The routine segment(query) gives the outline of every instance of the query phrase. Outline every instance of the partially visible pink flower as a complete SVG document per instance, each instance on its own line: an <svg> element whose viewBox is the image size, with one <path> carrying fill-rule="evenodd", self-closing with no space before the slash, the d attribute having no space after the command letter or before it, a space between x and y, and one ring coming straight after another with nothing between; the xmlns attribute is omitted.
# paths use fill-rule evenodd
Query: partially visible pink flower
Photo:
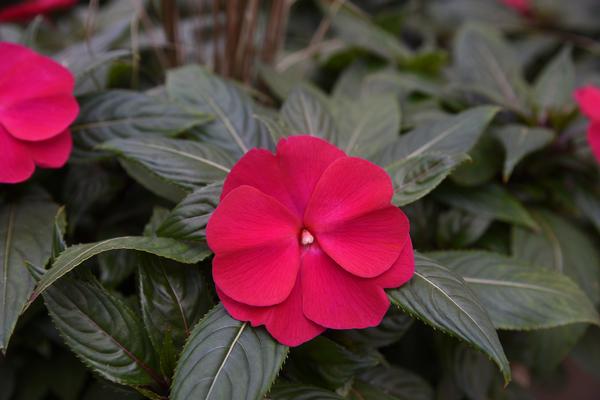
<svg viewBox="0 0 600 400"><path fill-rule="evenodd" d="M574 94L575 98L579 105L581 112L591 120L587 132L588 141L593 154L600 163L600 88L598 87L589 85L576 90Z"/></svg>
<svg viewBox="0 0 600 400"><path fill-rule="evenodd" d="M36 166L47 168L58 168L65 164L71 152L72 140L68 128L80 111L73 94L74 78L68 70L48 57L43 56L23 46L0 41L0 183L17 183L28 179L33 173Z"/></svg>
<svg viewBox="0 0 600 400"><path fill-rule="evenodd" d="M503 4L511 8L512 8L522 14L528 14L531 10L531 4L530 0L501 0Z"/></svg>
<svg viewBox="0 0 600 400"><path fill-rule="evenodd" d="M46 15L53 12L73 7L77 2L77 0L25 0L17 3L0 8L0 22L21 22L29 20L39 15Z"/></svg>
<svg viewBox="0 0 600 400"><path fill-rule="evenodd" d="M365 328L379 325L390 304L384 289L397 287L410 280L414 271L414 259L407 216L391 203L393 192L391 179L383 169L365 160L349 156L324 140L309 136L293 136L279 142L275 154L263 149L253 149L243 156L233 168L225 181L220 203L208 223L207 241L214 254L213 273L218 295L227 311L236 319L251 322L252 326L263 325L282 344L296 346L313 338L328 328L335 329Z"/></svg>

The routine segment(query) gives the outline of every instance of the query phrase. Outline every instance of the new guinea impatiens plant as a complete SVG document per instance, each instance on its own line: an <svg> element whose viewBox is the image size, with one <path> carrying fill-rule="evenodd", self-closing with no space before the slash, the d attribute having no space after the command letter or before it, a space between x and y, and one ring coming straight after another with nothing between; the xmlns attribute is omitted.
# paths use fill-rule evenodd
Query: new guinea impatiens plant
<svg viewBox="0 0 600 400"><path fill-rule="evenodd" d="M175 1L73 1L27 0L0 4L0 399L292 400L443 400L596 399L600 390L600 65L600 4L595 0L554 1L460 0L395 1L337 0L179 2Z"/></svg>

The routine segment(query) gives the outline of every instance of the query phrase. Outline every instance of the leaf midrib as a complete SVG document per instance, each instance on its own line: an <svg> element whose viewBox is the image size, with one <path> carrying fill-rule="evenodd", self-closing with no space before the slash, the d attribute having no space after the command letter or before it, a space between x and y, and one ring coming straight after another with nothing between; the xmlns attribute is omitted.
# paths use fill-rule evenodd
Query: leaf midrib
<svg viewBox="0 0 600 400"><path fill-rule="evenodd" d="M2 319L6 314L6 309L7 297L9 260L12 247L11 245L12 241L12 236L14 228L14 219L15 209L14 205L10 204L9 209L7 225L7 231L6 240L3 263L3 285L2 302L1 306L2 312L0 316ZM2 338L4 338L4 332L0 332ZM5 345L0 343L0 349ZM3 322L4 329L6 329Z"/></svg>
<svg viewBox="0 0 600 400"><path fill-rule="evenodd" d="M513 281L492 279L480 278L475 278L467 277L463 276L463 280L468 283L491 286L503 286L524 289L528 289L555 294L562 296L564 295L564 292L537 285L519 282Z"/></svg>
<svg viewBox="0 0 600 400"><path fill-rule="evenodd" d="M211 394L221 373L233 349L238 342L240 337L247 325L247 322L243 322L236 335L229 346L228 350L223 359L213 379L205 397L205 400L209 400Z"/></svg>

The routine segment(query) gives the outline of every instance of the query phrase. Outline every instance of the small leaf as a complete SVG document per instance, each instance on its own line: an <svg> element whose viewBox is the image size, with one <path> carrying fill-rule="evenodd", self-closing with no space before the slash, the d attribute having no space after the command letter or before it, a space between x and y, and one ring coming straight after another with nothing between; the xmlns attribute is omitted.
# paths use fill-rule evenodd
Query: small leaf
<svg viewBox="0 0 600 400"><path fill-rule="evenodd" d="M281 384L276 384L269 393L269 398L273 400L343 400L343 398L334 392L329 391L315 386L293 383L283 383Z"/></svg>
<svg viewBox="0 0 600 400"><path fill-rule="evenodd" d="M233 162L229 155L222 150L208 144L185 140L162 138L141 138L135 139L113 140L105 143L99 148L115 153L121 158L138 164L160 178L180 187L184 190L190 191L202 185L224 179L230 170Z"/></svg>
<svg viewBox="0 0 600 400"><path fill-rule="evenodd" d="M58 209L45 195L31 193L18 200L7 204L0 201L0 353L5 352L19 316L23 310L35 284L26 268L26 262L44 265L50 256L52 249L53 221Z"/></svg>
<svg viewBox="0 0 600 400"><path fill-rule="evenodd" d="M204 243L196 243L192 245L185 242L169 238L127 236L108 239L100 242L76 245L67 248L55 261L51 269L46 272L40 280L30 299L29 304L45 290L66 274L90 258L107 251L123 249L140 251L171 259L179 262L192 264L200 261L210 255L210 251Z"/></svg>
<svg viewBox="0 0 600 400"><path fill-rule="evenodd" d="M442 188L435 193L437 199L449 205L472 213L487 216L502 221L536 229L539 227L536 222L522 204L502 186L494 184L489 184L483 186L459 189L449 185Z"/></svg>
<svg viewBox="0 0 600 400"><path fill-rule="evenodd" d="M542 128L532 128L520 125L512 124L498 128L493 131L494 136L502 143L505 151L505 157L503 171L504 182L508 180L514 168L524 157L533 152L541 149L550 143L554 137L554 133L548 129Z"/></svg>
<svg viewBox="0 0 600 400"><path fill-rule="evenodd" d="M215 120L203 126L206 141L229 151L239 157L253 147L268 147L271 142L268 132L253 116L254 113L251 100L233 83L225 80L209 72L206 68L195 65L189 65L168 71L166 85L169 96L184 105L189 110L214 116Z"/></svg>
<svg viewBox="0 0 600 400"><path fill-rule="evenodd" d="M428 256L441 262L459 275L476 294L498 329L517 329L521 330L540 329L575 323L591 323L600 325L600 319L590 300L572 280L560 273L526 265L515 259L498 254L479 251L428 252Z"/></svg>
<svg viewBox="0 0 600 400"><path fill-rule="evenodd" d="M385 169L391 177L394 188L394 192L393 203L398 206L402 206L413 202L421 198L426 195L438 186L450 173L456 166L468 158L466 155L454 156L449 156L444 154L430 153L402 160L402 162L396 163Z"/></svg>
<svg viewBox="0 0 600 400"><path fill-rule="evenodd" d="M261 398L268 390L282 365L287 353L287 347L279 344L262 328L252 328L249 324L232 319L226 312L221 304L210 311L202 321L196 325L184 349L175 374L171 394L173 400L201 399L210 400L228 399L233 400L252 400Z"/></svg>
<svg viewBox="0 0 600 400"><path fill-rule="evenodd" d="M149 96L139 92L124 90L111 90L83 97L80 102L81 109L78 119L70 128L73 134L74 146L73 158L78 159L95 158L103 155L95 151L95 147L109 140L137 137L160 136L173 136L195 126L206 122L211 118L205 114L185 110L181 106L157 97Z"/></svg>
<svg viewBox="0 0 600 400"><path fill-rule="evenodd" d="M572 47L566 46L549 62L536 79L533 89L533 94L536 104L543 113L553 112L566 113L570 112L574 105L573 97L572 97L575 86L575 67L572 58Z"/></svg>
<svg viewBox="0 0 600 400"><path fill-rule="evenodd" d="M155 382L165 384L155 369L158 360L140 319L126 304L108 293L95 279L87 280L69 277L62 280L44 292L44 300L52 318L69 348L87 365L108 380L122 384L143 385Z"/></svg>
<svg viewBox="0 0 600 400"><path fill-rule="evenodd" d="M175 238L181 240L204 240L206 226L210 217L217 206L219 202L222 189L222 183L216 183L199 189L193 192L185 198L178 204L174 208L158 228L156 232L158 236Z"/></svg>
<svg viewBox="0 0 600 400"><path fill-rule="evenodd" d="M497 107L476 107L455 115L425 123L412 131L399 137L395 142L381 150L374 158L377 163L387 169L392 168L396 163L400 163L407 159L431 153L443 154L449 157L460 156L469 151L476 143L482 133L497 112Z"/></svg>
<svg viewBox="0 0 600 400"><path fill-rule="evenodd" d="M300 85L293 90L284 103L280 112L283 121L289 128L289 135L295 135L306 134L321 137L335 144L337 133L335 122L330 109L329 101L326 96L317 89L307 85Z"/></svg>
<svg viewBox="0 0 600 400"><path fill-rule="evenodd" d="M437 329L463 340L488 355L499 367L504 377L505 382L509 382L511 374L509 364L489 316L474 293L470 290L462 279L440 264L416 253L415 262L415 275L408 283L398 289L388 290L388 296L392 303Z"/></svg>

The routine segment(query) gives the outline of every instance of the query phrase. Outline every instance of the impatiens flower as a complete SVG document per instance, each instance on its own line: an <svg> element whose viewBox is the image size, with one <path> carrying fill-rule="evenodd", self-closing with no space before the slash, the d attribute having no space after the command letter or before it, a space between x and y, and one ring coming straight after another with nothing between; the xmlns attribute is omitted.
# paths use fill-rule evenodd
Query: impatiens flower
<svg viewBox="0 0 600 400"><path fill-rule="evenodd" d="M391 204L393 192L391 179L383 169L363 159L347 156L344 152L325 141L311 136L296 136L280 140L275 154L263 149L254 149L245 154L233 168L225 181L220 203L208 223L206 240L215 254L213 262L213 275L218 295L227 311L236 319L251 322L252 326L263 325L281 343L292 346L308 341L328 328L335 329L365 328L379 325L390 304L384 289L397 287L410 280L414 271L413 250L409 235L409 223L403 212Z"/></svg>
<svg viewBox="0 0 600 400"><path fill-rule="evenodd" d="M575 97L583 114L587 116L591 121L588 128L587 135L591 150L595 157L600 163L600 88L593 86L586 86L575 90Z"/></svg>
<svg viewBox="0 0 600 400"><path fill-rule="evenodd" d="M531 11L531 7L530 0L501 0L503 4L513 9L522 14L527 14Z"/></svg>
<svg viewBox="0 0 600 400"><path fill-rule="evenodd" d="M0 22L20 22L29 20L38 15L46 15L55 11L69 8L73 6L77 3L77 0L26 0L24 1L20 1L15 4L10 5L0 8Z"/></svg>
<svg viewBox="0 0 600 400"><path fill-rule="evenodd" d="M46 168L59 168L67 162L72 146L72 140L68 127L78 115L79 107L73 95L74 78L68 70L49 58L38 54L25 47L15 44L0 42L0 108L0 183L16 183L26 180L33 174L36 165Z"/></svg>

